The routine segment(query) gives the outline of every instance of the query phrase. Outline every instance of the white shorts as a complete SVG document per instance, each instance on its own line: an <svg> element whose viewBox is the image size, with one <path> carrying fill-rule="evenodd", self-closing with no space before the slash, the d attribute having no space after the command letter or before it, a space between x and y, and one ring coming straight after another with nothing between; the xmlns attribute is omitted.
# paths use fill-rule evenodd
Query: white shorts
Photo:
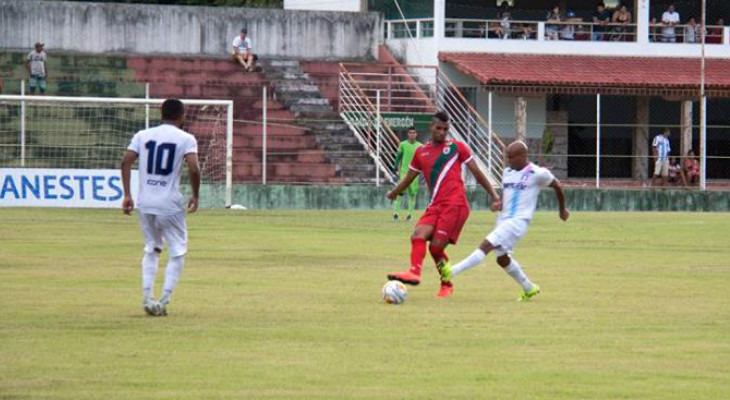
<svg viewBox="0 0 730 400"><path fill-rule="evenodd" d="M666 160L658 160L655 162L654 171L654 176L660 176L666 177L668 176L669 168L669 161L668 159Z"/></svg>
<svg viewBox="0 0 730 400"><path fill-rule="evenodd" d="M520 219L507 219L498 224L492 232L486 236L486 240L495 248L495 253L497 257L507 254L511 254L514 247L524 236L526 234L529 223L528 221Z"/></svg>
<svg viewBox="0 0 730 400"><path fill-rule="evenodd" d="M173 215L162 215L146 214L139 212L139 219L145 241L144 251L148 253L154 252L156 248L162 250L166 242L169 246L170 257L176 257L185 255L187 251L187 238L186 215L184 211Z"/></svg>

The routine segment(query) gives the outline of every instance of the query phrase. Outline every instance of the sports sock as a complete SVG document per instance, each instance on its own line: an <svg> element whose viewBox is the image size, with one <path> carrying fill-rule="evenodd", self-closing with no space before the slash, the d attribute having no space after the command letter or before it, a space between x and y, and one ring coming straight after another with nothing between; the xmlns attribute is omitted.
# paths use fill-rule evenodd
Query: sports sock
<svg viewBox="0 0 730 400"><path fill-rule="evenodd" d="M163 296L161 299L161 303L166 304L170 299L171 295L177 284L183 269L184 263L184 255L182 256L174 257L170 257L167 264L165 273L166 273L164 285L164 289Z"/></svg>
<svg viewBox="0 0 730 400"><path fill-rule="evenodd" d="M409 194L409 197L408 202L409 200L408 207L408 215L413 215L413 212L415 207L416 199L416 195L412 194Z"/></svg>
<svg viewBox="0 0 730 400"><path fill-rule="evenodd" d="M504 269L517 283L521 285L524 291L527 292L532 289L533 283L529 279L524 273L519 263L513 258L511 258L511 263L506 267Z"/></svg>
<svg viewBox="0 0 730 400"><path fill-rule="evenodd" d="M397 196L395 200L393 202L393 211L394 215L398 215L400 211L402 198L404 196Z"/></svg>
<svg viewBox="0 0 730 400"><path fill-rule="evenodd" d="M429 245L429 253L430 253L435 264L438 264L440 261L445 260L443 261L448 261L449 259L443 248L431 245L430 247Z"/></svg>
<svg viewBox="0 0 730 400"><path fill-rule="evenodd" d="M143 294L146 299L152 297L153 288L156 276L160 254L156 252L149 253L145 252L141 263L142 269L142 280Z"/></svg>
<svg viewBox="0 0 730 400"><path fill-rule="evenodd" d="M478 248L473 252L466 258L461 261L457 264L452 267L451 273L452 277L453 277L461 273L478 265L486 258L486 254L479 248Z"/></svg>
<svg viewBox="0 0 730 400"><path fill-rule="evenodd" d="M412 239L411 260L411 266L410 271L420 276L422 268L422 264L426 254L426 240L419 238Z"/></svg>

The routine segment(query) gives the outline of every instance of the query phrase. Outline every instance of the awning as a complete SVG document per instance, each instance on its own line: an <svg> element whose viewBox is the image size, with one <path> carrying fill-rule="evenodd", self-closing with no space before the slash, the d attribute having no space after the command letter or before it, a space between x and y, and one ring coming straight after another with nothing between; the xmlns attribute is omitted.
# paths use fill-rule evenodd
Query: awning
<svg viewBox="0 0 730 400"><path fill-rule="evenodd" d="M476 79L480 84L493 90L506 92L586 94L595 93L618 95L650 95L695 97L699 96L701 63L700 58L678 58L594 56L544 55L440 52L439 59L452 65L459 71ZM706 91L709 96L730 97L730 60L706 59Z"/></svg>

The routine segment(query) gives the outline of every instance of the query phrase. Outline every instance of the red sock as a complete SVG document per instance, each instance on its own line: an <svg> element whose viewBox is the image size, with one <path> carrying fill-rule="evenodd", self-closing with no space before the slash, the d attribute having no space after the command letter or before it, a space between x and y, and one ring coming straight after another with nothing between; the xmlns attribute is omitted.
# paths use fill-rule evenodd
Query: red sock
<svg viewBox="0 0 730 400"><path fill-rule="evenodd" d="M448 261L449 259L443 248L430 245L429 247L429 251L433 259L435 264L438 264L440 261L445 260L443 261Z"/></svg>
<svg viewBox="0 0 730 400"><path fill-rule="evenodd" d="M411 272L420 276L422 268L422 264L426 254L426 240L419 238L412 239L411 260L411 266L410 270Z"/></svg>

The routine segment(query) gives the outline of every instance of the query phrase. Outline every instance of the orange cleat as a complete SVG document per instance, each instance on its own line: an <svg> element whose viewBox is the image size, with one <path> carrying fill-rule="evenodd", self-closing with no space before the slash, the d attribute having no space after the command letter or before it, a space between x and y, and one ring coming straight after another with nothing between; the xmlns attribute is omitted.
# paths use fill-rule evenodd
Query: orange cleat
<svg viewBox="0 0 730 400"><path fill-rule="evenodd" d="M420 274L413 273L410 269L408 271L393 273L387 275L388 280L396 280L402 282L402 283L416 286L420 284L421 278Z"/></svg>
<svg viewBox="0 0 730 400"><path fill-rule="evenodd" d="M452 296L453 292L453 284L450 282L442 282L438 294L435 296L438 298L447 298Z"/></svg>

